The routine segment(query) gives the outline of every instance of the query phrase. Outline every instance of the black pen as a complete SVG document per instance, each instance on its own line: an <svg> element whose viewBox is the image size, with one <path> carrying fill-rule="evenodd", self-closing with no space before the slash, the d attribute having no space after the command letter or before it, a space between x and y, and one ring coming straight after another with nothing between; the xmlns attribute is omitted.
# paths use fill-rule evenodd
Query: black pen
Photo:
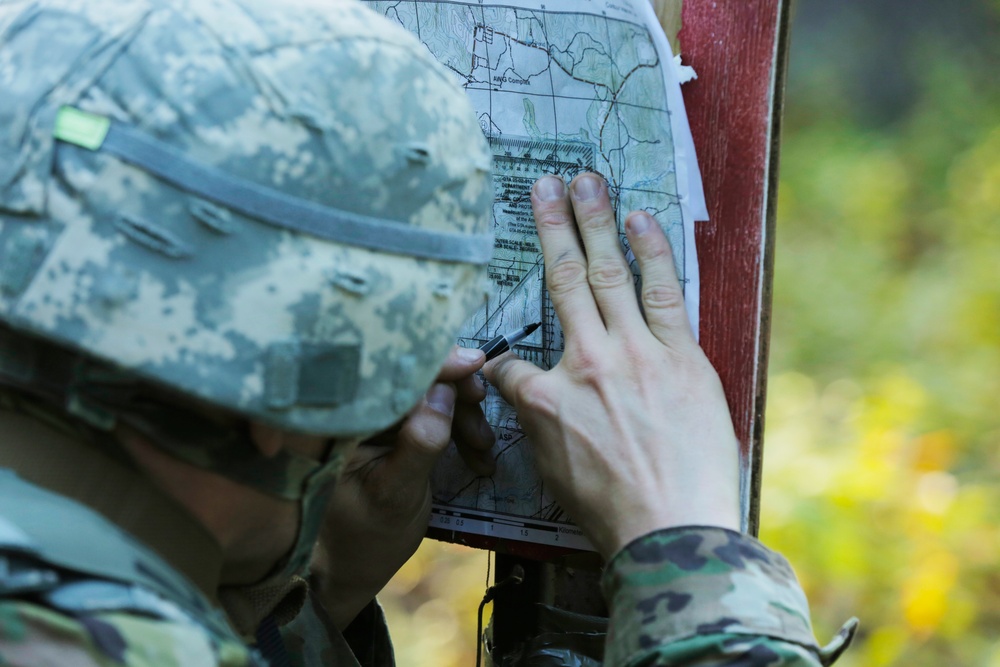
<svg viewBox="0 0 1000 667"><path fill-rule="evenodd" d="M527 337L542 325L539 323L534 323L508 333L498 335L478 348L486 354L486 361L491 360L509 350L515 345Z"/></svg>

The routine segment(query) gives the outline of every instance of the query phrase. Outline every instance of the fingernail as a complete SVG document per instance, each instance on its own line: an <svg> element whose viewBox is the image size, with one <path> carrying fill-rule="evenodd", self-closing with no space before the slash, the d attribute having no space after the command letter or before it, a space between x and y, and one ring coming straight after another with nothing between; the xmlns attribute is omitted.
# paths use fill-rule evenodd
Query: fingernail
<svg viewBox="0 0 1000 667"><path fill-rule="evenodd" d="M575 198L579 201L588 201L594 199L600 195L603 188L603 183L598 177L592 174L584 174L574 180L571 187Z"/></svg>
<svg viewBox="0 0 1000 667"><path fill-rule="evenodd" d="M484 357L484 353L480 350L476 348L470 348L458 347L457 355L462 362L467 363L475 363L480 361Z"/></svg>
<svg viewBox="0 0 1000 667"><path fill-rule="evenodd" d="M450 417L454 414L455 400L455 392L449 385L443 384L434 384L427 393L426 400L428 406L442 414Z"/></svg>
<svg viewBox="0 0 1000 667"><path fill-rule="evenodd" d="M548 175L541 178L535 183L534 188L535 193L538 198L543 201L554 201L565 197L565 185L562 179L556 176Z"/></svg>
<svg viewBox="0 0 1000 667"><path fill-rule="evenodd" d="M632 214L627 218L626 223L629 230L636 235L641 235L647 232L651 227L654 222L651 216L645 212L637 212Z"/></svg>

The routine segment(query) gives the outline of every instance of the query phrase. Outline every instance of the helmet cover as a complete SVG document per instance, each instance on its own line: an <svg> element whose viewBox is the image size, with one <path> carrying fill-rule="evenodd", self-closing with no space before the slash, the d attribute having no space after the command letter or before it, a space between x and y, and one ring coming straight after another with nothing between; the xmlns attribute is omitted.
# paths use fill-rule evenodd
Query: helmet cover
<svg viewBox="0 0 1000 667"><path fill-rule="evenodd" d="M482 274L490 251L490 151L463 91L410 33L350 0L114 0L50 0L0 7L0 314L8 327L103 360L153 383L279 427L329 436L360 437L385 428L406 413L433 381L463 321L483 302Z"/></svg>

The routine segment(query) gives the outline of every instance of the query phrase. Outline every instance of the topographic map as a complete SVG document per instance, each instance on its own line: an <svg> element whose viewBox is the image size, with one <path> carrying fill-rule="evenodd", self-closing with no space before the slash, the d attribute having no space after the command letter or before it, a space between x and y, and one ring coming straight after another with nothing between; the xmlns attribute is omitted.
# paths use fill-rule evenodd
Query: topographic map
<svg viewBox="0 0 1000 667"><path fill-rule="evenodd" d="M580 171L599 171L606 179L621 224L627 211L647 209L659 222L671 240L692 323L697 327L698 299L697 263L693 240L694 220L706 218L702 190L672 55L647 0L553 0L543 3L513 0L506 3L366 0L366 5L411 30L467 91L494 152L494 213L495 251L488 273L493 292L484 308L466 325L458 344L475 348L495 336L537 321L543 325L516 348L520 355L547 369L559 362L564 340L544 285L544 268L530 207L530 186L542 174L560 174L568 181ZM452 447L435 471L433 526L502 538L587 549L589 544L548 495L533 466L531 449L511 409L491 387L484 408L496 434L497 473L490 478L473 476ZM625 253L632 260L624 233L620 234Z"/></svg>

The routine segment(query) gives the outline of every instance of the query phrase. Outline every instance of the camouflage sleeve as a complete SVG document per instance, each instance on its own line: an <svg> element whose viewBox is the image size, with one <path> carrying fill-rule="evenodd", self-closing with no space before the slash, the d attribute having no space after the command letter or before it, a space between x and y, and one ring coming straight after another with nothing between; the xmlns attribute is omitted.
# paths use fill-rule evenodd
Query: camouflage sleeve
<svg viewBox="0 0 1000 667"><path fill-rule="evenodd" d="M216 643L201 627L189 622L160 620L141 615L120 612L84 614L69 616L42 606L18 600L0 600L0 665L14 667L37 667L41 665L57 665L61 667L135 667L147 665L166 667L250 667L261 664L246 646L234 642Z"/></svg>
<svg viewBox="0 0 1000 667"><path fill-rule="evenodd" d="M358 617L341 633L327 614L315 589L311 587L308 601L300 613L289 623L282 628L281 633L289 656L289 664L294 667L391 667L395 665L394 654L383 612L377 601L373 601L359 613Z"/></svg>
<svg viewBox="0 0 1000 667"><path fill-rule="evenodd" d="M807 601L787 561L751 537L720 528L682 527L653 532L632 542L612 559L604 575L603 588L611 613L604 667L716 665L739 665L749 667L813 667L831 665L847 647L857 627L857 619L849 620L830 644L820 649L812 634Z"/></svg>

